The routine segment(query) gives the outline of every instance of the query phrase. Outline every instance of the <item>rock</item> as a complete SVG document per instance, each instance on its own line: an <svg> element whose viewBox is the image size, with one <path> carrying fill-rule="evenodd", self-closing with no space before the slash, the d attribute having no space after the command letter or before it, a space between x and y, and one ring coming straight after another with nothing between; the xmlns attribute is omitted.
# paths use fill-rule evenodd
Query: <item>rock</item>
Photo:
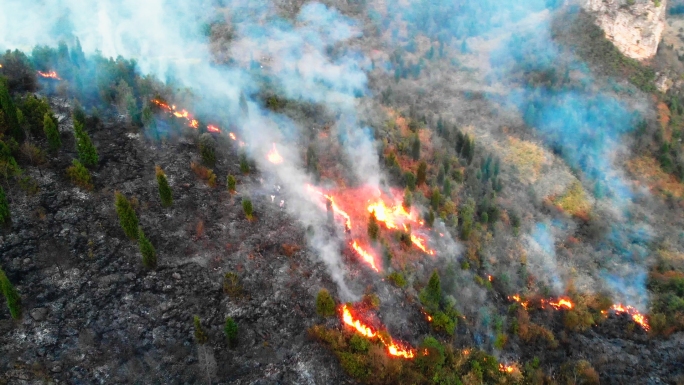
<svg viewBox="0 0 684 385"><path fill-rule="evenodd" d="M172 274L172 277L177 280L180 280L181 279L181 275L178 273L176 272Z"/></svg>
<svg viewBox="0 0 684 385"><path fill-rule="evenodd" d="M666 25L665 17L666 17L667 0L633 0L633 5L625 4L625 0L582 0L581 4L584 9L595 15L597 25L603 29L608 39L626 56L639 60L643 60L651 58L655 55Z"/></svg>
<svg viewBox="0 0 684 385"><path fill-rule="evenodd" d="M656 88L660 91L660 92L665 93L672 87L673 83L673 81L668 77L662 74L660 74L657 79L655 83Z"/></svg>
<svg viewBox="0 0 684 385"><path fill-rule="evenodd" d="M46 318L48 313L48 309L46 308L35 308L30 311L30 316L36 321L42 321Z"/></svg>

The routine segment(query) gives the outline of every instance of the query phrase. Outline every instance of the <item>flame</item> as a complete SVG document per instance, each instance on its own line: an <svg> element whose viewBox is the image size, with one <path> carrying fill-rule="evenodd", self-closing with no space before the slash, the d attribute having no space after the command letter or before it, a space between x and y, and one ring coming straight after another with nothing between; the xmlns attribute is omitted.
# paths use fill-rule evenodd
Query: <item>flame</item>
<svg viewBox="0 0 684 385"><path fill-rule="evenodd" d="M512 300L520 304L523 308L527 310L528 309L529 301L523 301L520 296L516 294L517 295L509 296L508 299L511 300Z"/></svg>
<svg viewBox="0 0 684 385"><path fill-rule="evenodd" d="M219 133L221 132L219 128L213 125L209 125L208 124L207 129L210 132Z"/></svg>
<svg viewBox="0 0 684 385"><path fill-rule="evenodd" d="M621 304L614 304L611 308L616 314L620 314L625 313L631 316L634 322L640 325L644 330L648 331L650 330L650 326L647 321L644 315L640 313L637 309L631 306L625 306Z"/></svg>
<svg viewBox="0 0 684 385"><path fill-rule="evenodd" d="M558 310L562 308L571 309L572 309L574 305L573 304L568 298L559 298L557 302L548 301L546 300L542 300L542 307L546 304L547 304L553 307Z"/></svg>
<svg viewBox="0 0 684 385"><path fill-rule="evenodd" d="M352 248L360 255L365 262L369 264L371 268L377 272L379 272L379 270L375 264L375 259L372 254L369 253L359 246L357 240L354 240L352 244Z"/></svg>
<svg viewBox="0 0 684 385"><path fill-rule="evenodd" d="M491 275L487 275L489 281L492 282L493 281L493 277Z"/></svg>
<svg viewBox="0 0 684 385"><path fill-rule="evenodd" d="M411 240L415 246L422 250L424 252L431 256L435 254L434 250L428 249L425 245L426 240L414 234L411 234Z"/></svg>
<svg viewBox="0 0 684 385"><path fill-rule="evenodd" d="M387 340L380 335L370 327L364 324L359 320L353 317L350 310L347 305L343 305L341 309L342 313L342 319L345 324L355 329L360 334L368 338L378 337L381 342L387 347L388 353L392 356L410 359L415 357L415 350L410 348L406 348L392 340L391 337Z"/></svg>
<svg viewBox="0 0 684 385"><path fill-rule="evenodd" d="M62 80L61 79L57 74L55 71L44 72L38 71L36 72L41 76L45 78L50 78L58 80Z"/></svg>
<svg viewBox="0 0 684 385"><path fill-rule="evenodd" d="M345 225L347 230L351 230L352 226L350 216L337 205L334 200L334 196L325 194L322 191L318 190L312 186L307 184L306 187L309 191L317 194L327 199L330 203L334 213L344 218L345 220Z"/></svg>
<svg viewBox="0 0 684 385"><path fill-rule="evenodd" d="M232 131L231 133L230 131L229 136L233 141L236 141L237 140L235 135Z"/></svg>
<svg viewBox="0 0 684 385"><path fill-rule="evenodd" d="M512 373L514 370L515 369L513 365L507 365L499 363L499 369L501 372L508 373Z"/></svg>
<svg viewBox="0 0 684 385"><path fill-rule="evenodd" d="M271 163L275 164L279 164L283 163L284 159L283 158L278 152L275 143L273 143L272 150L267 154L267 158Z"/></svg>
<svg viewBox="0 0 684 385"><path fill-rule="evenodd" d="M170 106L160 100L156 99L152 99L151 102L155 104L177 118L186 120L189 127L196 129L200 128L199 127L199 122L193 118L191 114L185 109L177 110L175 105ZM222 131L217 126L211 125L207 125L207 131L215 133L219 133Z"/></svg>

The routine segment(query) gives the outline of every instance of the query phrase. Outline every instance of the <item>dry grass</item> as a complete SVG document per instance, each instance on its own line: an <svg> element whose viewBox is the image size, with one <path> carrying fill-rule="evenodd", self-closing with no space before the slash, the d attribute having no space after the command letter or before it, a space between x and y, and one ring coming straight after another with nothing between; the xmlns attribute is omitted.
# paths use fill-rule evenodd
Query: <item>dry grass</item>
<svg viewBox="0 0 684 385"><path fill-rule="evenodd" d="M663 130L663 137L665 141L670 142L672 139L672 129L668 126L671 119L671 113L668 107L664 102L660 102L657 107L658 113L658 120Z"/></svg>
<svg viewBox="0 0 684 385"><path fill-rule="evenodd" d="M632 175L637 178L646 183L651 190L659 193L663 196L671 195L677 198L684 197L684 185L673 176L663 171L656 159L649 156L641 156L627 161L627 168Z"/></svg>
<svg viewBox="0 0 684 385"><path fill-rule="evenodd" d="M205 181L209 187L216 187L216 175L212 170L205 167L195 162L191 162L191 169L197 176Z"/></svg>
<svg viewBox="0 0 684 385"><path fill-rule="evenodd" d="M510 163L515 164L521 175L531 183L538 179L542 166L549 161L544 150L533 142L526 141L513 137L508 137L508 151L505 157L504 161Z"/></svg>
<svg viewBox="0 0 684 385"><path fill-rule="evenodd" d="M588 218L591 208L591 206L587 198L587 195L579 181L574 181L568 188L563 195L551 200L555 205L566 213L582 218Z"/></svg>

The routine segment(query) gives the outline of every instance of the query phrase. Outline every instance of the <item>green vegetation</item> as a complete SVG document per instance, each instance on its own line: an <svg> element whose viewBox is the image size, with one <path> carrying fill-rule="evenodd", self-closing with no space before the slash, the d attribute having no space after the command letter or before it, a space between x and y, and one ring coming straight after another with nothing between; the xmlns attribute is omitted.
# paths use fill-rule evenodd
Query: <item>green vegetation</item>
<svg viewBox="0 0 684 385"><path fill-rule="evenodd" d="M61 146L61 137L56 125L53 119L47 111L44 116L43 125L43 131L48 141L50 149L54 151L58 150Z"/></svg>
<svg viewBox="0 0 684 385"><path fill-rule="evenodd" d="M19 123L19 120L17 114L17 109L10 95L7 81L8 80L0 76L0 134L8 133L12 138L19 142L23 140L25 135Z"/></svg>
<svg viewBox="0 0 684 385"><path fill-rule="evenodd" d="M117 191L115 194L115 206L119 221L122 228L127 237L137 240L139 234L138 229L138 219L134 209L129 200L121 193Z"/></svg>
<svg viewBox="0 0 684 385"><path fill-rule="evenodd" d="M250 170L250 167L249 162L245 153L241 153L239 157L240 172L241 171L244 175L249 174Z"/></svg>
<svg viewBox="0 0 684 385"><path fill-rule="evenodd" d="M207 133L200 135L199 141L199 145L200 155L204 164L212 168L216 163L215 142L211 135Z"/></svg>
<svg viewBox="0 0 684 385"><path fill-rule="evenodd" d="M243 198L242 200L242 204L243 210L247 219L251 221L253 218L253 208L252 201L248 198Z"/></svg>
<svg viewBox="0 0 684 385"><path fill-rule="evenodd" d="M206 182L208 186L212 188L216 186L216 174L210 169L199 164L195 162L191 162L191 169L198 177Z"/></svg>
<svg viewBox="0 0 684 385"><path fill-rule="evenodd" d="M230 346L236 346L238 339L238 325L232 317L227 317L225 321L224 329L224 333L228 342Z"/></svg>
<svg viewBox="0 0 684 385"><path fill-rule="evenodd" d="M168 183L166 176L164 172L160 166L156 166L155 171L158 187L160 198L163 206L170 207L173 203L173 196L172 191Z"/></svg>
<svg viewBox="0 0 684 385"><path fill-rule="evenodd" d="M78 160L74 159L72 162L72 166L68 167L66 171L68 176L72 183L86 190L92 190L94 186L93 186L90 173L88 169L84 166Z"/></svg>
<svg viewBox="0 0 684 385"><path fill-rule="evenodd" d="M156 251L150 241L146 237L144 233L140 227L138 238L139 249L141 253L142 257L142 262L145 267L151 269L155 268L157 265L157 256Z"/></svg>
<svg viewBox="0 0 684 385"><path fill-rule="evenodd" d="M368 234L371 240L377 240L379 235L380 228L376 218L375 211L372 211L369 216L369 219L367 229Z"/></svg>
<svg viewBox="0 0 684 385"><path fill-rule="evenodd" d="M401 288L405 287L407 283L402 273L397 271L394 271L387 276L387 278L391 283L397 287Z"/></svg>
<svg viewBox="0 0 684 385"><path fill-rule="evenodd" d="M243 294L243 288L239 278L237 274L233 272L228 272L224 274L223 283L223 291L230 297L235 299L240 298Z"/></svg>
<svg viewBox="0 0 684 385"><path fill-rule="evenodd" d="M411 155L413 160L416 161L420 159L421 150L421 146L420 139L418 135L419 134L415 134L412 139L411 146Z"/></svg>
<svg viewBox="0 0 684 385"><path fill-rule="evenodd" d="M9 280L4 271L0 267L0 290L3 294L7 303L8 308L13 319L17 319L21 318L22 311L21 304L21 299L18 293L12 284Z"/></svg>
<svg viewBox="0 0 684 385"><path fill-rule="evenodd" d="M404 196L402 201L402 205L403 207L406 211L410 210L411 206L412 206L413 196L410 190L407 188L406 190L405 188Z"/></svg>
<svg viewBox="0 0 684 385"><path fill-rule="evenodd" d="M195 339L198 344L204 344L208 342L208 335L201 325L201 321L199 317L200 316L194 315L193 319L194 327L194 335Z"/></svg>
<svg viewBox="0 0 684 385"><path fill-rule="evenodd" d="M316 311L318 315L325 317L335 316L335 302L333 298L327 290L323 288L319 292L316 299Z"/></svg>
<svg viewBox="0 0 684 385"><path fill-rule="evenodd" d="M9 224L11 220L11 215L6 195L4 190L0 185L0 224L5 225Z"/></svg>
<svg viewBox="0 0 684 385"><path fill-rule="evenodd" d="M427 172L427 164L425 161L421 161L419 164L416 175L416 186L420 186L426 182Z"/></svg>
<svg viewBox="0 0 684 385"><path fill-rule="evenodd" d="M74 133L79 160L87 167L92 167L97 165L99 159L97 151L85 129L83 123L74 120Z"/></svg>
<svg viewBox="0 0 684 385"><path fill-rule="evenodd" d="M232 175L228 175L226 180L227 188L227 189L229 193L234 194L236 191L236 186L237 182L235 177Z"/></svg>

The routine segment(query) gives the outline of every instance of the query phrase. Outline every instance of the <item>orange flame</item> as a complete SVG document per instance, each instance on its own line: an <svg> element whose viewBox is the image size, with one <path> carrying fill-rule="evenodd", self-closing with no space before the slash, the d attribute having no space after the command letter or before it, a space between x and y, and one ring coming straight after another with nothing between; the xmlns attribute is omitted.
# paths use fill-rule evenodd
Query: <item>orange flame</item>
<svg viewBox="0 0 684 385"><path fill-rule="evenodd" d="M435 254L434 250L428 249L425 245L426 240L414 234L411 234L411 240L413 243L415 245L424 252L431 256Z"/></svg>
<svg viewBox="0 0 684 385"><path fill-rule="evenodd" d="M208 124L207 129L210 132L219 133L222 131L219 128L213 125L209 125Z"/></svg>
<svg viewBox="0 0 684 385"><path fill-rule="evenodd" d="M516 294L517 295L509 296L508 299L511 300L512 300L520 304L523 308L527 310L528 309L529 301L523 301L520 296Z"/></svg>
<svg viewBox="0 0 684 385"><path fill-rule="evenodd" d="M334 213L344 218L345 220L345 224L346 228L350 230L352 228L351 219L349 215L344 211L336 204L332 195L327 195L312 186L307 184L306 187L309 191L317 194L327 199L331 204Z"/></svg>
<svg viewBox="0 0 684 385"><path fill-rule="evenodd" d="M640 325L644 330L648 331L650 330L650 326L647 321L644 315L640 313L637 309L631 306L625 306L621 304L614 304L610 310L616 311L616 314L620 314L625 313L631 316L634 322Z"/></svg>
<svg viewBox="0 0 684 385"><path fill-rule="evenodd" d="M379 337L380 341L387 347L388 353L392 356L410 359L415 357L415 350L410 348L406 348L395 342L390 337L389 342L370 327L364 324L359 320L353 317L350 310L347 305L343 305L341 309L342 311L342 319L345 324L355 329L360 334L368 338Z"/></svg>
<svg viewBox="0 0 684 385"><path fill-rule="evenodd" d="M572 309L574 305L573 304L568 298L559 298L557 302L542 300L542 307L546 304L550 305L551 306L558 310L562 308L571 309Z"/></svg>
<svg viewBox="0 0 684 385"><path fill-rule="evenodd" d="M512 373L514 370L515 369L513 365L507 365L499 363L499 369L501 372L508 373Z"/></svg>
<svg viewBox="0 0 684 385"><path fill-rule="evenodd" d="M38 71L36 72L41 76L45 78L50 78L58 80L62 80L61 79L57 74L55 71L44 72Z"/></svg>
<svg viewBox="0 0 684 385"><path fill-rule="evenodd" d="M283 163L284 159L283 158L278 152L275 143L273 143L273 146L271 151L267 154L267 158L271 163L275 164L279 164Z"/></svg>
<svg viewBox="0 0 684 385"><path fill-rule="evenodd" d="M232 131L231 133L230 131L229 136L233 141L237 140L235 135Z"/></svg>
<svg viewBox="0 0 684 385"><path fill-rule="evenodd" d="M370 265L370 267L376 271L376 272L380 272L376 265L375 263L375 259L372 254L366 251L358 245L357 240L354 240L352 244L352 248L359 254L366 263Z"/></svg>
<svg viewBox="0 0 684 385"><path fill-rule="evenodd" d="M183 109L179 111L176 110L176 106L174 105L169 106L169 105L157 99L152 99L151 101L158 106L163 109L177 118L186 120L189 127L196 129L200 128L199 127L199 122L195 119L193 119L191 114L187 110ZM221 132L220 128L213 125L209 125L206 127L208 132L219 133Z"/></svg>

